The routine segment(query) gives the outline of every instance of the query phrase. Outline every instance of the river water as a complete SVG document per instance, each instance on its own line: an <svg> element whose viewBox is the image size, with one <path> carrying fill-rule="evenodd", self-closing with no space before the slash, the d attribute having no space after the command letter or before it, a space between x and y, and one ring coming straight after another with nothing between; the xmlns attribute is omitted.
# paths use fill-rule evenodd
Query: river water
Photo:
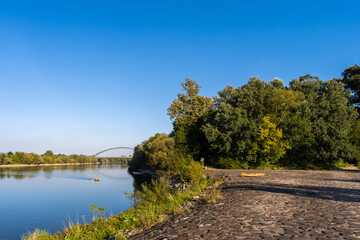
<svg viewBox="0 0 360 240"><path fill-rule="evenodd" d="M89 205L94 204L97 206L105 207L105 212L106 216L124 211L130 207L130 203L124 192L134 190L135 184L134 180L131 175L127 173L127 166L117 165L69 165L65 166L52 166L12 168L0 168L0 239L20 239L22 235L28 232L32 232L37 228L54 233L61 230L68 225L70 221L83 223L84 221L90 222L93 215L90 211ZM91 180L96 177L100 178L101 182L95 182Z"/></svg>

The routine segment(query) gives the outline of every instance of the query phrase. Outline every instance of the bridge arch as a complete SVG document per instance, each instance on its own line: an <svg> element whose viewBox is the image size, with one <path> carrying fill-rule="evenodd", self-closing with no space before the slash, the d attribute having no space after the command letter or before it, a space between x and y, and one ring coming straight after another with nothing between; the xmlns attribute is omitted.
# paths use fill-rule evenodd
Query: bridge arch
<svg viewBox="0 0 360 240"><path fill-rule="evenodd" d="M125 147L114 147L112 148L106 149L97 153L93 155L95 157L102 153L112 150L117 149L133 149L135 148Z"/></svg>

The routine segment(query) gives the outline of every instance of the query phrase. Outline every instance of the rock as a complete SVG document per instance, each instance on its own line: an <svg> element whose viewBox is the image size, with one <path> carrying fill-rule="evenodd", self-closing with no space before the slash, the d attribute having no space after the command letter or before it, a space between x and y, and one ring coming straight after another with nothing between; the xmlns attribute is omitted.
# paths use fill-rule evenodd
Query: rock
<svg viewBox="0 0 360 240"><path fill-rule="evenodd" d="M191 199L195 200L199 200L200 198L200 196L195 196Z"/></svg>

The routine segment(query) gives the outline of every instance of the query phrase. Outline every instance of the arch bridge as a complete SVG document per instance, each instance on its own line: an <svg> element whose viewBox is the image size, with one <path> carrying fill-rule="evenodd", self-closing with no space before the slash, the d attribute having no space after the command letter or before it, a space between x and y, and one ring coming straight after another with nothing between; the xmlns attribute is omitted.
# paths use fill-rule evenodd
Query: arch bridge
<svg viewBox="0 0 360 240"><path fill-rule="evenodd" d="M112 150L119 149L128 149L132 150L135 148L127 147L115 147L107 149L106 149L97 153L92 156L95 157L102 153Z"/></svg>

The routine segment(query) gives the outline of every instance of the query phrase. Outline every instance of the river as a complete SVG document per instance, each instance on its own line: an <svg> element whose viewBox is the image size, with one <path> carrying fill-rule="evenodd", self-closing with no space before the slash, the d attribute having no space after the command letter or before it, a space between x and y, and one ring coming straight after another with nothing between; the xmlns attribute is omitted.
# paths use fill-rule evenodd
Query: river
<svg viewBox="0 0 360 240"><path fill-rule="evenodd" d="M135 183L133 178L127 171L127 166L117 165L67 165L65 166L23 167L19 168L0 168L0 240L20 239L22 235L33 231L37 228L54 233L61 230L71 222L90 222L93 215L90 211L89 205L94 204L97 206L105 207L105 212L106 216L127 210L130 206L130 202L124 192L134 190ZM101 182L95 182L91 180L96 177L100 178Z"/></svg>

